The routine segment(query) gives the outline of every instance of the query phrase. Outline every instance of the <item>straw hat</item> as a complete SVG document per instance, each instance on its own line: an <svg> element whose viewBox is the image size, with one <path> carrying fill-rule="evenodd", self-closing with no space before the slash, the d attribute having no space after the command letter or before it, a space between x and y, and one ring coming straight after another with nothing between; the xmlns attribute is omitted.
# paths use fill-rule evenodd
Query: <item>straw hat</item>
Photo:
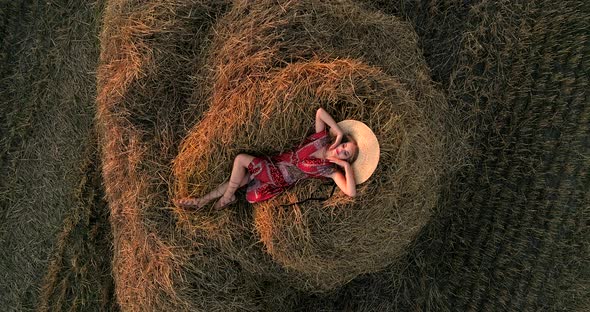
<svg viewBox="0 0 590 312"><path fill-rule="evenodd" d="M373 131L364 123L356 120L345 120L337 123L337 124L345 134L350 134L357 143L358 149L358 155L356 160L352 163L352 167L356 184L360 184L366 181L373 173L378 165L380 153L379 143Z"/></svg>

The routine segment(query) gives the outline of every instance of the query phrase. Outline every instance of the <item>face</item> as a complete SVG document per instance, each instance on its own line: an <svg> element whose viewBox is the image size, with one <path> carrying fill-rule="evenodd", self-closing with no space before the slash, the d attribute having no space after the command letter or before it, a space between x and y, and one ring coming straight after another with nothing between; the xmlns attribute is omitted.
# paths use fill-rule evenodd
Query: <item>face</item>
<svg viewBox="0 0 590 312"><path fill-rule="evenodd" d="M334 150L335 155L340 159L345 160L347 160L351 158L356 152L357 148L356 144L350 142L346 142L346 143L339 144Z"/></svg>

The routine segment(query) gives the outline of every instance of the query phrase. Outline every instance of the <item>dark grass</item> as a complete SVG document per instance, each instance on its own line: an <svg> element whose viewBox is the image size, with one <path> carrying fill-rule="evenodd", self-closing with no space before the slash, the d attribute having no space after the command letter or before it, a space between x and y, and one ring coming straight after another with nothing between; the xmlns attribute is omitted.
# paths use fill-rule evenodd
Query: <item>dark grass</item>
<svg viewBox="0 0 590 312"><path fill-rule="evenodd" d="M54 250L44 277L38 303L38 311L85 311L89 310L112 311L118 311L119 307L114 298L114 282L111 275L112 243L112 235L108 218L109 211L104 196L104 191L101 184L100 160L96 138L92 134L90 143L82 155L83 161L79 170L83 175L75 192L76 204L69 215L65 218L62 231L57 235Z"/></svg>
<svg viewBox="0 0 590 312"><path fill-rule="evenodd" d="M390 14L406 17L415 27L432 76L448 94L452 104L464 113L465 127L474 128L472 165L451 177L438 210L409 249L408 255L381 273L361 276L331 293L319 297L283 287L281 281L261 280L251 285L256 303L251 310L284 311L418 311L588 311L590 287L590 209L589 205L590 167L588 87L589 61L588 40L590 8L582 1L471 2L459 1L377 1L369 4ZM55 287L47 287L48 306L87 311L115 305L114 299L75 284L86 280L79 274L85 268L90 286L108 280L104 258L94 265L93 252L105 251L108 230L101 222L100 201L87 201L101 193L94 185L96 160L89 155L91 115L87 106L77 113L50 109L67 96L57 92L58 77L73 70L71 66L56 66L55 59L71 59L70 40L57 41L57 49L49 39L66 38L68 23L86 18L75 17L85 6L64 1L58 6L43 7L41 2L3 2L0 6L0 94L3 100L0 109L0 163L1 247L0 270L3 275L0 304L15 310L32 310L42 299L40 289L51 259L58 259ZM38 158L55 147L80 146L61 154L78 156ZM148 137L157 124L137 116ZM83 116L84 124L67 128L71 115ZM52 181L71 174L68 183L56 187ZM260 277L245 272L240 280L255 280ZM66 249L52 248L61 236ZM235 285L230 283L218 292L221 297ZM86 306L76 304L75 298L95 302ZM76 93L91 103L93 93ZM191 90L172 92L186 98ZM56 126L67 127L63 132L51 132ZM73 214L71 207L85 208ZM91 80L84 73L83 85ZM49 123L49 116L61 122ZM97 50L96 39L90 46ZM71 30L92 33L88 29ZM238 309L226 301L226 307ZM81 136L86 144L78 144Z"/></svg>
<svg viewBox="0 0 590 312"><path fill-rule="evenodd" d="M431 78L444 86L448 85L456 64L462 44L462 37L466 29L469 11L473 5L483 1L479 0L434 0L412 1L362 0L360 2L367 6L395 16L403 17L412 23L419 38L424 57L431 71Z"/></svg>
<svg viewBox="0 0 590 312"><path fill-rule="evenodd" d="M3 1L0 5L0 166L0 267L2 281L0 285L0 305L4 311L60 310L103 310L116 305L113 296L113 283L110 274L110 230L100 189L101 178L97 176L95 151L98 146L92 135L96 87L95 72L98 60L98 34L102 3L93 1Z"/></svg>

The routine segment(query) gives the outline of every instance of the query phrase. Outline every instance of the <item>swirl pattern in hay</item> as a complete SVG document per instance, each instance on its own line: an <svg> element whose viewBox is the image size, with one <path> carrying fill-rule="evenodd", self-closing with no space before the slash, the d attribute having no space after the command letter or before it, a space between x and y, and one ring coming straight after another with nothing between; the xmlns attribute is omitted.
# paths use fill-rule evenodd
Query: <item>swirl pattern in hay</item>
<svg viewBox="0 0 590 312"><path fill-rule="evenodd" d="M432 86L413 31L407 24L396 19L362 9L349 2L329 3L306 1L277 6L268 0L254 3L239 2L217 23L209 57L210 79L210 109L192 129L182 144L180 153L174 161L175 191L179 196L200 196L228 178L232 160L239 152L271 154L287 150L302 140L313 126L313 118L318 107L324 107L336 120L353 119L363 121L374 130L381 144L381 159L374 176L360 187L355 199L339 194L325 203L311 202L286 208L279 205L310 197L322 184L318 181L306 181L271 200L254 205L253 222L256 236L272 259L283 267L296 287L316 291L331 289L347 282L359 274L378 271L395 260L429 217L437 199L441 177L455 162L451 152L457 138L447 130L453 128L443 95ZM238 229L249 230L229 209L226 213L210 214L206 210L196 213L176 210L184 227L218 242L230 257L257 272L270 272L253 264L260 257L239 247Z"/></svg>

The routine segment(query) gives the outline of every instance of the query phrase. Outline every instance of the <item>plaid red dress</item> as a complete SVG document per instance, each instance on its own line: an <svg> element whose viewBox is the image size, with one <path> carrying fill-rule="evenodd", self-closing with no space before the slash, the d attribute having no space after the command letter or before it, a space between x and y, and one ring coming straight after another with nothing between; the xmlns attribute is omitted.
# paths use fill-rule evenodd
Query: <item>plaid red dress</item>
<svg viewBox="0 0 590 312"><path fill-rule="evenodd" d="M279 194L299 181L308 178L325 178L333 173L336 169L336 165L325 159L317 158L310 155L321 148L330 144L330 138L326 130L312 134L309 136L296 149L276 156L266 157L256 157L248 166L248 170L253 178L246 186L247 190L246 199L251 203L267 200Z"/></svg>

